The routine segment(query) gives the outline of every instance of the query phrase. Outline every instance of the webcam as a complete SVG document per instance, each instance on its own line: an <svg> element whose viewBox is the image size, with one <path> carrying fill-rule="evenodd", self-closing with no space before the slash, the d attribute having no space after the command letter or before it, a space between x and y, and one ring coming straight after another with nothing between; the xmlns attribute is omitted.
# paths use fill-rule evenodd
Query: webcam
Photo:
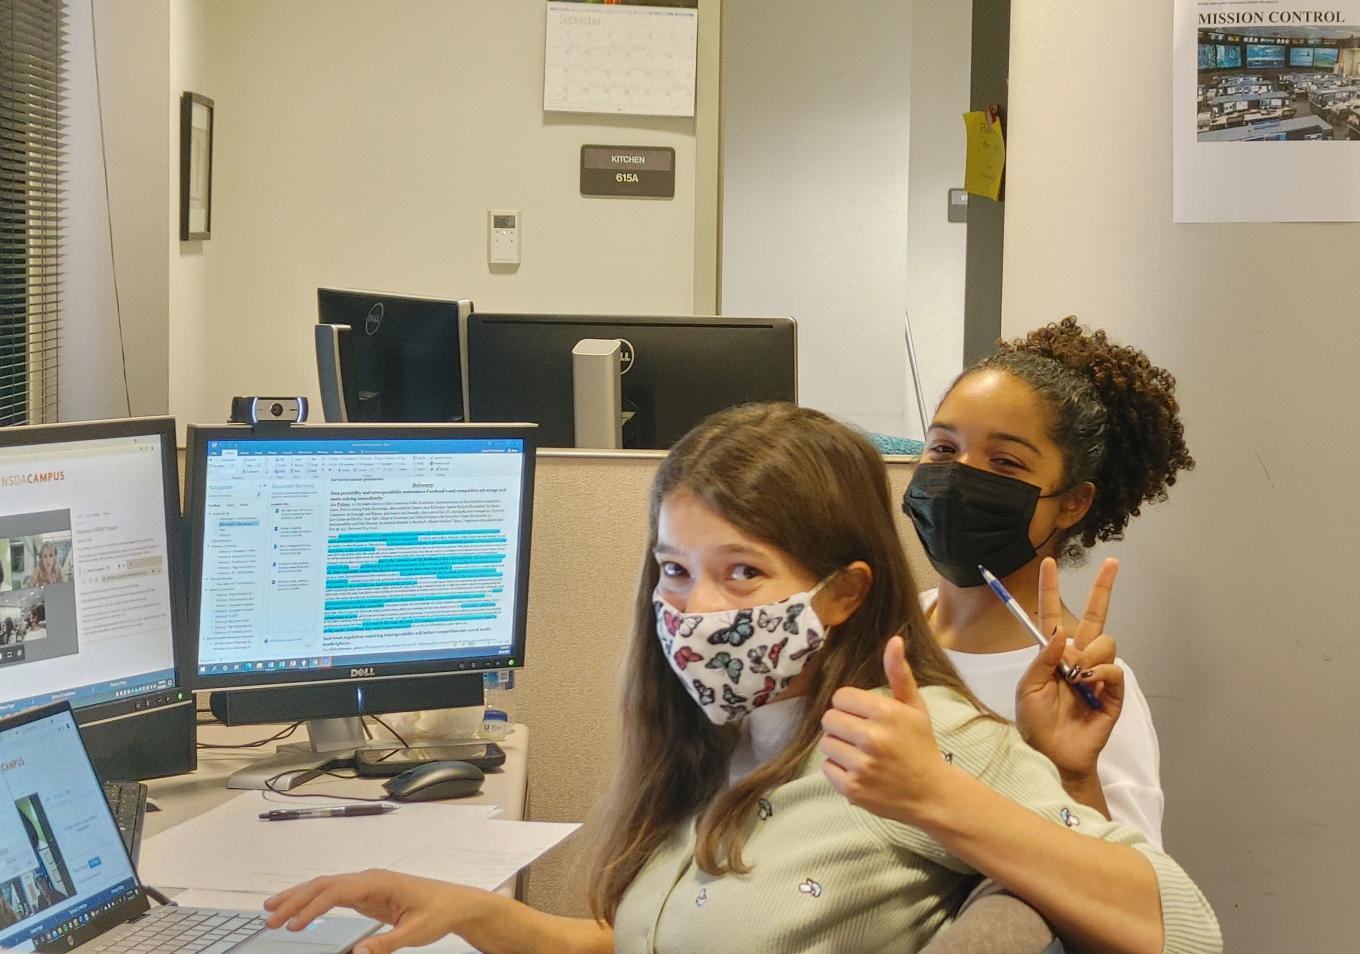
<svg viewBox="0 0 1360 954"><path fill-rule="evenodd" d="M308 400L304 397L283 397L237 396L232 398L230 422L254 425L264 423L292 424L306 422L308 414Z"/></svg>

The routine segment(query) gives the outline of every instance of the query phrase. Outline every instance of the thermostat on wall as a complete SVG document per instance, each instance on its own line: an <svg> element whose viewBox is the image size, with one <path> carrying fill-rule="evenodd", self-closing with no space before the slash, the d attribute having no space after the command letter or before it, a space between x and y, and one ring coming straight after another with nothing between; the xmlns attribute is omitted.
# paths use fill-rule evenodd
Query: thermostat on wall
<svg viewBox="0 0 1360 954"><path fill-rule="evenodd" d="M520 213L514 210L488 210L488 264L520 264Z"/></svg>

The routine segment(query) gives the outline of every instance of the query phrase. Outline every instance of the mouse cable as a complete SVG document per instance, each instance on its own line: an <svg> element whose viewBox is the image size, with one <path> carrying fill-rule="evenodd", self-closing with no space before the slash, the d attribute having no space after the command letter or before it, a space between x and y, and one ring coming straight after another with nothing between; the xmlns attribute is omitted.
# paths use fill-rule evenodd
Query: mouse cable
<svg viewBox="0 0 1360 954"><path fill-rule="evenodd" d="M323 793L306 793L286 790L276 787L275 783L282 778L300 771L313 772L309 769L290 769L270 777L264 781L266 792L290 798L321 798L351 802L369 802L374 803L391 801L387 796L377 798ZM314 777L327 776L342 780L351 780L359 778L358 774L346 775L327 770L312 773ZM308 784L312 778L297 787Z"/></svg>
<svg viewBox="0 0 1360 954"><path fill-rule="evenodd" d="M389 724L379 716L370 713L366 718L371 718L393 735L403 748L412 748L405 738Z"/></svg>
<svg viewBox="0 0 1360 954"><path fill-rule="evenodd" d="M195 746L199 749L241 749L256 748L290 737L302 724L301 720L291 724L270 737L247 743L235 744L221 744L197 742Z"/></svg>

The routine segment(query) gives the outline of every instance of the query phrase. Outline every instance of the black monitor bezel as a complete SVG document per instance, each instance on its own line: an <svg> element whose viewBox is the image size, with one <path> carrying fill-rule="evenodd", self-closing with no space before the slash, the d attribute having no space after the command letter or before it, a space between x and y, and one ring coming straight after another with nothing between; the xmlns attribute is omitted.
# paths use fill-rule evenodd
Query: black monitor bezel
<svg viewBox="0 0 1360 954"><path fill-rule="evenodd" d="M185 636L186 654L185 680L193 690L231 691L276 688L292 688L357 683L361 681L443 676L524 667L536 455L536 424L449 424L334 424L255 428L244 425L189 425L186 441L185 515L189 573ZM524 443L521 500L522 523L510 661L500 655L433 663L429 661L377 664L357 668L335 667L324 670L268 670L237 673L203 674L198 672L204 520L204 489L206 449L211 440L261 440L298 439L354 439L521 439Z"/></svg>
<svg viewBox="0 0 1360 954"><path fill-rule="evenodd" d="M459 410L463 423L468 423L466 376L466 322L476 308L471 299L331 286L319 286L317 290L318 324L350 329L350 340L343 352L342 375L345 379L341 398L344 403L348 421L355 423L426 423L421 421L363 420L355 371L357 366L356 347L360 347L362 325L339 316L347 302L366 300L368 308L377 303L399 302L405 305L452 307L452 322L458 356L456 363ZM427 423L452 423L453 421L432 422Z"/></svg>
<svg viewBox="0 0 1360 954"><path fill-rule="evenodd" d="M169 690L160 690L122 699L71 707L77 723L82 726L118 718L135 713L139 715L165 707L183 704L187 698L185 642L185 601L183 563L184 559L176 425L173 417L149 417L20 426L0 428L0 453L9 448L84 441L154 436L161 438L162 478L166 522L167 574L171 604L172 660L175 673L174 686Z"/></svg>
<svg viewBox="0 0 1360 954"><path fill-rule="evenodd" d="M460 317L473 313L471 299L443 297L429 294L417 294L335 286L318 286L318 322L329 324L348 324L347 322L330 320L320 314L324 307L323 298L336 295L363 297L386 300L398 300L411 303L458 306Z"/></svg>
<svg viewBox="0 0 1360 954"><path fill-rule="evenodd" d="M498 327L514 325L557 329L573 326L602 330L598 337L628 337L627 330L648 331L668 331L693 328L697 331L764 329L781 336L788 336L792 392L786 399L795 404L799 402L799 384L798 321L790 315L747 316L743 315L606 314L592 313L496 312L474 312L468 316L468 342L465 350L469 404L466 412L475 419L480 416L490 417L496 412L487 412L484 397L488 393L487 374L481 358L488 353L484 339ZM624 450L637 451L667 451L671 445L661 441L629 443L625 432ZM571 449L573 444L564 442L541 445L546 448ZM550 422L544 421L544 442L554 435ZM563 412L569 420L573 415L569 402ZM522 407L509 412L517 415L526 413ZM749 398L746 400L773 400L773 398ZM610 334L614 329L624 329L616 335ZM625 384L623 396L626 401L628 388ZM690 426L699 422L696 417ZM569 353L562 356L569 361Z"/></svg>

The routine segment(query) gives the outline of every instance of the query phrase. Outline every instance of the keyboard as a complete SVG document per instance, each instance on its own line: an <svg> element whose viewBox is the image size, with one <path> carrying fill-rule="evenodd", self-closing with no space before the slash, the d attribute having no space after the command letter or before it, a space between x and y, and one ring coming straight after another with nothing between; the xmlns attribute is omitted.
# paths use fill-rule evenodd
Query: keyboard
<svg viewBox="0 0 1360 954"><path fill-rule="evenodd" d="M224 954L265 930L263 916L255 914L203 909L172 907L158 907L110 936L97 939L88 945L89 951L104 954L146 954L150 952L180 952L196 954Z"/></svg>
<svg viewBox="0 0 1360 954"><path fill-rule="evenodd" d="M121 835L135 868L137 863L142 835L148 790L146 785L136 782L103 782L103 788L106 799L117 823Z"/></svg>

